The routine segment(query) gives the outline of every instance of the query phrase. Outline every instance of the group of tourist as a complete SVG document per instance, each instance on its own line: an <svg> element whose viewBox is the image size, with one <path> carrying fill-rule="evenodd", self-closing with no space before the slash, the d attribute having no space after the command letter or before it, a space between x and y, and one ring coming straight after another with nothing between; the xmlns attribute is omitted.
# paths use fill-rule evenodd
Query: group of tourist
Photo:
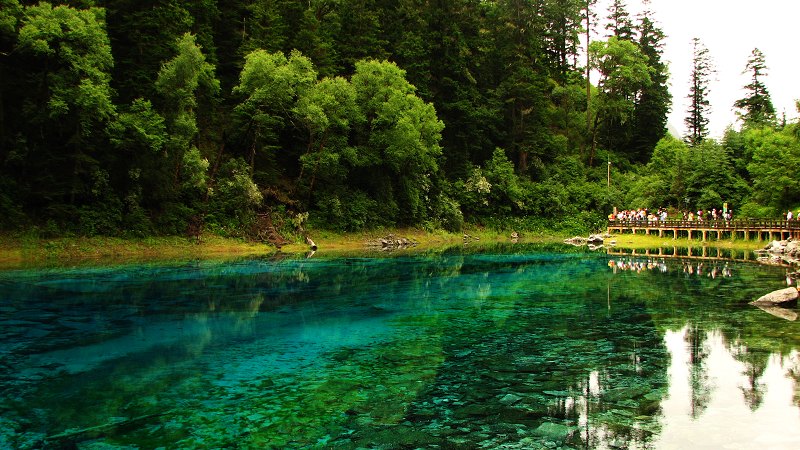
<svg viewBox="0 0 800 450"><path fill-rule="evenodd" d="M791 210L788 210L785 216L786 220L789 221L796 220L800 220L800 211L799 209L795 215Z"/></svg>
<svg viewBox="0 0 800 450"><path fill-rule="evenodd" d="M664 260L623 258L609 260L608 265L615 274L620 271L630 271L640 273L647 271L656 271L664 274L670 270ZM727 262L721 267L717 265L706 266L704 262L693 263L684 261L682 265L682 270L685 276L705 276L710 278L725 277L732 277L732 272ZM787 274L787 280L789 279Z"/></svg>
<svg viewBox="0 0 800 450"><path fill-rule="evenodd" d="M666 221L668 217L668 211L664 208L659 208L656 212L652 212L645 208L644 209L630 210L625 210L619 211L615 214L613 213L609 214L608 219L612 221L646 221L650 222L661 221Z"/></svg>
<svg viewBox="0 0 800 450"><path fill-rule="evenodd" d="M651 222L666 221L669 215L667 209L663 208L659 208L656 212L651 212L646 208L633 210L622 210L609 214L608 219L611 221L630 221ZM699 222L711 220L712 221L717 221L721 220L728 221L732 220L732 209L719 209L713 208L710 210L682 211L682 220L687 221L695 221ZM787 220L792 220L792 214L790 210L787 216Z"/></svg>
<svg viewBox="0 0 800 450"><path fill-rule="evenodd" d="M720 220L729 221L732 219L732 209L723 210L723 209L718 210L713 208L709 211L699 210L695 213L691 211L687 212L683 211L683 220L690 221L695 221L701 222L705 220L709 220L716 221Z"/></svg>

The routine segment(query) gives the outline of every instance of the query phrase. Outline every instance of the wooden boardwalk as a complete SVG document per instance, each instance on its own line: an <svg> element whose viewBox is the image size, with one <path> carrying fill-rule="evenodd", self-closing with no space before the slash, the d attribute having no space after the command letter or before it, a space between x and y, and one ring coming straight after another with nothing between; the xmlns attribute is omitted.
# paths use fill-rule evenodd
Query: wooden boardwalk
<svg viewBox="0 0 800 450"><path fill-rule="evenodd" d="M621 234L628 233L637 233L652 234L657 233L659 237L670 236L674 238L683 237L706 240L713 238L717 240L726 239L763 240L784 240L789 238L800 239L800 222L796 220L762 220L746 219L729 221L721 220L686 221L682 220L646 221L609 220L607 231Z"/></svg>
<svg viewBox="0 0 800 450"><path fill-rule="evenodd" d="M638 250L613 247L608 247L605 252L611 256L635 258L672 258L684 260L717 261L743 261L750 262L757 261L759 257L755 252L746 250L724 249L713 247L701 246L703 247L684 248L676 247L661 247L654 249L642 249Z"/></svg>

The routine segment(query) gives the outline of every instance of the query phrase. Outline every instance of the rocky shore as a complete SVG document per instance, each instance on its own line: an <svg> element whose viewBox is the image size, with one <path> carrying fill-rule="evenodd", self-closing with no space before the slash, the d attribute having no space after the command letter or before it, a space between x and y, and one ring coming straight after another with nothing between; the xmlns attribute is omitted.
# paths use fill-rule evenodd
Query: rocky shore
<svg viewBox="0 0 800 450"><path fill-rule="evenodd" d="M791 239L782 241L773 241L763 248L754 252L759 255L758 259L760 262L776 264L788 264L794 266L800 265L800 242Z"/></svg>
<svg viewBox="0 0 800 450"><path fill-rule="evenodd" d="M611 235L605 234L593 234L588 237L577 236L570 238L564 240L564 243L569 244L576 246L588 246L590 250L593 250L601 248L605 245L605 240L611 237ZM610 241L609 244L611 245L615 245L616 241Z"/></svg>

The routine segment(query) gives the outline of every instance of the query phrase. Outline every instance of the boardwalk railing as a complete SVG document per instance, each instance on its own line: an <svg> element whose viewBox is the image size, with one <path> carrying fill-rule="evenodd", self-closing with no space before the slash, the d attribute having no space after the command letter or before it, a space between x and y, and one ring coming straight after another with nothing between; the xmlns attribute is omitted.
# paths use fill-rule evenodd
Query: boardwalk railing
<svg viewBox="0 0 800 450"><path fill-rule="evenodd" d="M800 221L748 219L740 219L731 221L721 220L650 220L608 220L608 232L615 231L621 233L631 232L635 234L643 231L646 235L656 231L660 237L670 234L676 238L684 235L689 238L700 237L704 240L714 236L718 240L726 237L748 239L777 239L800 238Z"/></svg>

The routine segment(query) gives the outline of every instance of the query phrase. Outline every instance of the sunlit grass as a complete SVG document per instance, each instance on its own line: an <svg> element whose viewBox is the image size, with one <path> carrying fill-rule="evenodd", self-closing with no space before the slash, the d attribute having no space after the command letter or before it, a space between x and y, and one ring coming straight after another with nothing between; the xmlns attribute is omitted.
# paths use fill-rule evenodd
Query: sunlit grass
<svg viewBox="0 0 800 450"><path fill-rule="evenodd" d="M146 261L154 261L221 258L222 257L243 256L274 253L276 248L263 244L247 242L210 235L204 237L199 241L182 237L153 237L138 239L107 237L77 237L48 239L6 235L0 237L0 267L5 269L24 266L37 266L94 263L107 264Z"/></svg>
<svg viewBox="0 0 800 450"><path fill-rule="evenodd" d="M200 241L183 237L116 238L112 237L78 237L45 239L23 235L0 235L0 269L51 265L58 266L70 264L119 264L131 262L162 261L200 259L221 259L278 253L307 253L310 249L306 242L295 242L278 249L271 245L210 235L204 235ZM416 228L388 229L352 233L321 230L312 230L309 235L316 245L319 256L335 256L362 253L369 249L368 243L377 241L390 234L416 243L408 252L442 249L465 244L465 240L472 245L511 242L511 232L473 227L460 232L430 231ZM615 241L617 247L640 249L664 247L716 247L726 249L753 250L764 247L765 242L741 240L709 240L704 242L697 239L662 237L640 234L616 234L606 242ZM518 241L523 243L558 243L570 236L553 232L539 233L521 233Z"/></svg>

